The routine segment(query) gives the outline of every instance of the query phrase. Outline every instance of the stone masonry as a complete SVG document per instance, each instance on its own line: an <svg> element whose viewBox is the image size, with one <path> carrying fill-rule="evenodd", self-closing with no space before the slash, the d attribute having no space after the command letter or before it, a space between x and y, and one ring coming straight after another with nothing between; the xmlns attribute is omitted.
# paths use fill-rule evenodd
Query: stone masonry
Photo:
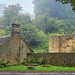
<svg viewBox="0 0 75 75"><path fill-rule="evenodd" d="M75 52L75 34L69 34L71 35L59 36L50 36L49 41L49 51L50 53L61 52Z"/></svg>
<svg viewBox="0 0 75 75"><path fill-rule="evenodd" d="M29 53L33 52L29 46L20 36L20 31L19 26L21 25L16 24L12 24L12 35L3 37L0 38L0 61L5 61L3 60L11 62L9 63L11 64L15 64L20 63L27 58L27 53Z"/></svg>

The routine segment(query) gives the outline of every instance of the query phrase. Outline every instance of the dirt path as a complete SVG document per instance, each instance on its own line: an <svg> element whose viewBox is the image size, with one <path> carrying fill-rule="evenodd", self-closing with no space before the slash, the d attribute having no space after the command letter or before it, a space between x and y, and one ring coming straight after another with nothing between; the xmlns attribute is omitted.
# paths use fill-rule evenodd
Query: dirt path
<svg viewBox="0 0 75 75"><path fill-rule="evenodd" d="M0 75L75 75L75 72L7 72L3 71L1 72L0 70Z"/></svg>

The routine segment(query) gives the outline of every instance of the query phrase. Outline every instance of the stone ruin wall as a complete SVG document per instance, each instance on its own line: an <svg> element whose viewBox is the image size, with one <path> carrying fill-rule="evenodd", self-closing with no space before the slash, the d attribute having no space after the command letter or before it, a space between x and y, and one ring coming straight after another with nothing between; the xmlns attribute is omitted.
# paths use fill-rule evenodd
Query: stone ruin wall
<svg viewBox="0 0 75 75"><path fill-rule="evenodd" d="M75 52L75 34L70 34L72 35L59 36L51 36L49 39L49 52L53 53L58 52Z"/></svg>

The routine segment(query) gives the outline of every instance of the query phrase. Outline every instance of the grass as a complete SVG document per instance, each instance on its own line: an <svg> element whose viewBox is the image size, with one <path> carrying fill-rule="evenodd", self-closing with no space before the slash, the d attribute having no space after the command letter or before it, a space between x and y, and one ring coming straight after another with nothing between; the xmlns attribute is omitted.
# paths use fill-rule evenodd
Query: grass
<svg viewBox="0 0 75 75"><path fill-rule="evenodd" d="M39 66L35 66L36 69L28 69L27 66L21 65L17 66L12 66L1 68L0 67L0 71L27 71L40 72L38 71L45 72L75 72L75 67L66 67L56 66L44 67Z"/></svg>

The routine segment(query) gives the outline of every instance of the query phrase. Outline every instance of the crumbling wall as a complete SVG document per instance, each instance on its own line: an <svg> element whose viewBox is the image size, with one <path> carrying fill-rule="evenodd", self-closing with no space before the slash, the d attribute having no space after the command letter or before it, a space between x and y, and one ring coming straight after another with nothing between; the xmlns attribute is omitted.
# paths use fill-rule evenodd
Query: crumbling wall
<svg viewBox="0 0 75 75"><path fill-rule="evenodd" d="M59 36L51 36L49 39L49 52L74 52L75 50L75 34L70 34L72 35Z"/></svg>
<svg viewBox="0 0 75 75"><path fill-rule="evenodd" d="M49 40L49 52L60 52L60 36L52 36L54 37L50 37Z"/></svg>

